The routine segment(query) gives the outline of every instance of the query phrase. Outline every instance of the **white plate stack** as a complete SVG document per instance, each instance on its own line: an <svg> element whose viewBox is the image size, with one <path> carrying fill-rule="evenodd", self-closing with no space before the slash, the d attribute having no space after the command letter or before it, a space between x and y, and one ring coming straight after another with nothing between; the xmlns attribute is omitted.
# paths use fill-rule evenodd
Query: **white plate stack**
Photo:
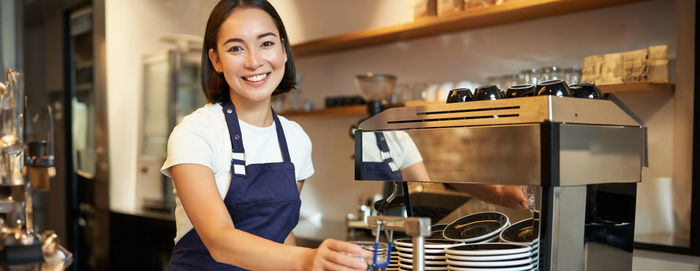
<svg viewBox="0 0 700 271"><path fill-rule="evenodd" d="M532 264L534 265L534 269L538 267L539 251L539 241L538 234L535 232L538 230L533 231L535 225L533 223L533 218L529 218L518 222L511 225L499 234L499 238L501 242L505 243L522 245L526 245L531 247L531 252Z"/></svg>
<svg viewBox="0 0 700 271"><path fill-rule="evenodd" d="M531 257L533 266L533 270L536 270L539 266L539 242L531 247L531 252L532 256Z"/></svg>
<svg viewBox="0 0 700 271"><path fill-rule="evenodd" d="M530 246L517 244L495 243L484 243L480 244L467 244L453 247L446 249L446 253L448 270L461 271L529 271L535 268L532 262L532 250Z"/></svg>
<svg viewBox="0 0 700 271"><path fill-rule="evenodd" d="M499 234L510 225L509 219L505 214L497 212L481 212L468 215L455 220L446 226L443 231L443 237L448 240L459 241L469 244L470 243L480 243L497 242L499 239Z"/></svg>
<svg viewBox="0 0 700 271"><path fill-rule="evenodd" d="M425 270L447 270L447 265L445 251L447 248L464 244L462 242L439 239L425 239L424 246L425 260L424 258L425 266ZM413 270L413 244L411 239L398 239L394 241L394 248L399 258L399 270Z"/></svg>
<svg viewBox="0 0 700 271"><path fill-rule="evenodd" d="M392 249L391 253L390 262L386 269L386 271L396 271L400 270L399 267L399 258L398 249L397 251L395 245Z"/></svg>
<svg viewBox="0 0 700 271"><path fill-rule="evenodd" d="M443 236L443 230L449 225L445 223L441 223L439 224L435 224L431 225L431 235L428 237L426 238L433 239L445 239Z"/></svg>

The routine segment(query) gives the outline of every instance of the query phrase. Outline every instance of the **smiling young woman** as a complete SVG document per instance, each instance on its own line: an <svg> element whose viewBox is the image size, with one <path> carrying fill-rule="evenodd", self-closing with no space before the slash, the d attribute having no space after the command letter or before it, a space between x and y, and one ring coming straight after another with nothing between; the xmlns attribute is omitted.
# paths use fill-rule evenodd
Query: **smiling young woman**
<svg viewBox="0 0 700 271"><path fill-rule="evenodd" d="M238 8L225 20L218 31L217 46L208 50L209 57L217 73L223 74L231 90L230 95L236 107L244 106L269 111L271 95L277 87L285 72L285 64L288 60L285 50L283 41L272 19L265 11L255 8ZM272 119L268 118L266 123L250 123L257 126L270 126ZM245 121L245 116L240 116Z"/></svg>
<svg viewBox="0 0 700 271"><path fill-rule="evenodd" d="M209 103L186 117L175 128L169 137L167 159L161 170L165 175L172 177L177 195L175 212L177 233L168 270L364 270L368 265L355 257L363 253L362 248L354 244L335 240L326 240L316 249L296 247L292 230L298 222L301 202L299 196L304 180L314 173L311 157L311 143L309 137L298 124L274 113L270 105L271 96L286 92L295 86L295 68L286 32L279 15L266 0L222 0L214 8L207 23L202 54L202 86Z"/></svg>

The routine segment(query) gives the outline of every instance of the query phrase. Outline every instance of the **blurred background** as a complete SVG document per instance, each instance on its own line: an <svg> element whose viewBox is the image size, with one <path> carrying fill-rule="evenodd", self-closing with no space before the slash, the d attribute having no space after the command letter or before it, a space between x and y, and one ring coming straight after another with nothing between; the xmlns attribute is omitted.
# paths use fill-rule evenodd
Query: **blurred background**
<svg viewBox="0 0 700 271"><path fill-rule="evenodd" d="M447 90L463 85L471 88L492 82L504 88L530 73L544 76L562 70L559 76L579 74L585 57L647 48L656 45L667 45L670 89L643 91L620 91L616 93L648 126L649 168L644 168L637 195L635 270L699 270L700 237L698 183L694 179L694 125L696 2L691 0L607 1L573 1L577 5L507 13L523 5L565 1L468 1L458 14L422 15L416 5L422 1L388 0L327 1L321 0L271 0L283 19L292 44L300 80L298 89L275 100L274 106L287 117L300 123L312 139L315 175L306 181L302 195L301 222L295 233L303 243L313 244L328 237L347 239L346 218L358 212L358 208L382 192L382 183L354 181L353 141L348 135L348 128L367 115L353 83L355 75L370 72L394 74L397 78L396 94L388 103L443 102ZM49 192L35 191L35 221L39 229L55 229L63 245L76 255L72 270L161 270L168 261L174 235L172 182L160 174L169 132L184 116L206 103L199 82L201 39L209 13L217 0L1 0L0 5L0 67L17 69L25 74L25 91L30 105L48 105L54 110L56 173ZM333 44L327 47L314 47L312 42L396 27L395 36L408 31L408 38L381 36L360 41L361 45ZM478 23L453 23L427 34L414 34L425 30L412 24L436 19L462 16L472 11Z"/></svg>

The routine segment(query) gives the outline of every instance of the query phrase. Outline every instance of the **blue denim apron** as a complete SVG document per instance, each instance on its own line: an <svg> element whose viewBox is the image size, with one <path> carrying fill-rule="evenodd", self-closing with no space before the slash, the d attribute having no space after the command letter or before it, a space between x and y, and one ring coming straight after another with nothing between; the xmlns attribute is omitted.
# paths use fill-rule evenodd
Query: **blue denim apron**
<svg viewBox="0 0 700 271"><path fill-rule="evenodd" d="M241 131L235 109L230 100L222 105L228 128L233 151L233 158L231 162L231 180L224 202L232 219L235 228L282 244L298 222L301 202L295 177L295 170L289 155L287 144L281 124L276 114L272 112L274 118L278 140L284 162L261 164L252 164L245 166L244 151ZM212 258L194 228L178 241L173 250L171 260L168 266L167 270L245 270L235 266L217 262Z"/></svg>
<svg viewBox="0 0 700 271"><path fill-rule="evenodd" d="M400 169L391 156L390 150L385 136L383 132L374 132L375 135L378 149L379 149L382 161L380 162L363 162L361 166L362 166L363 177L366 179L377 180L385 180L383 187L383 197L386 198L390 195L394 187L393 182L389 182L390 180L399 181L403 179ZM407 212L405 204L404 206L396 207L385 209L383 215L402 216ZM398 196L405 196L407 191L405 182L399 185ZM397 198L393 200L395 201L401 200Z"/></svg>
<svg viewBox="0 0 700 271"><path fill-rule="evenodd" d="M362 162L362 170L364 179L377 180L403 180L400 170L391 156L390 151L383 132L374 132L376 138L377 146L380 151L382 162Z"/></svg>

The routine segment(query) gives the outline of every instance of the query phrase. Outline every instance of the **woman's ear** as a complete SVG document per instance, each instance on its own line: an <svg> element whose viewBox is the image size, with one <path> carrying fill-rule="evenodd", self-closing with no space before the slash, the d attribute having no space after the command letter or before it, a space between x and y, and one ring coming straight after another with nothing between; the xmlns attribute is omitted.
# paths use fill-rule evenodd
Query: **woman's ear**
<svg viewBox="0 0 700 271"><path fill-rule="evenodd" d="M288 59L288 55L286 51L286 40L283 38L279 39L282 41L282 46L281 46L284 57L283 56L284 62L285 63L286 63Z"/></svg>
<svg viewBox="0 0 700 271"><path fill-rule="evenodd" d="M218 55L217 52L210 48L208 52L208 55L211 62L215 71L218 73L222 73L222 66Z"/></svg>

